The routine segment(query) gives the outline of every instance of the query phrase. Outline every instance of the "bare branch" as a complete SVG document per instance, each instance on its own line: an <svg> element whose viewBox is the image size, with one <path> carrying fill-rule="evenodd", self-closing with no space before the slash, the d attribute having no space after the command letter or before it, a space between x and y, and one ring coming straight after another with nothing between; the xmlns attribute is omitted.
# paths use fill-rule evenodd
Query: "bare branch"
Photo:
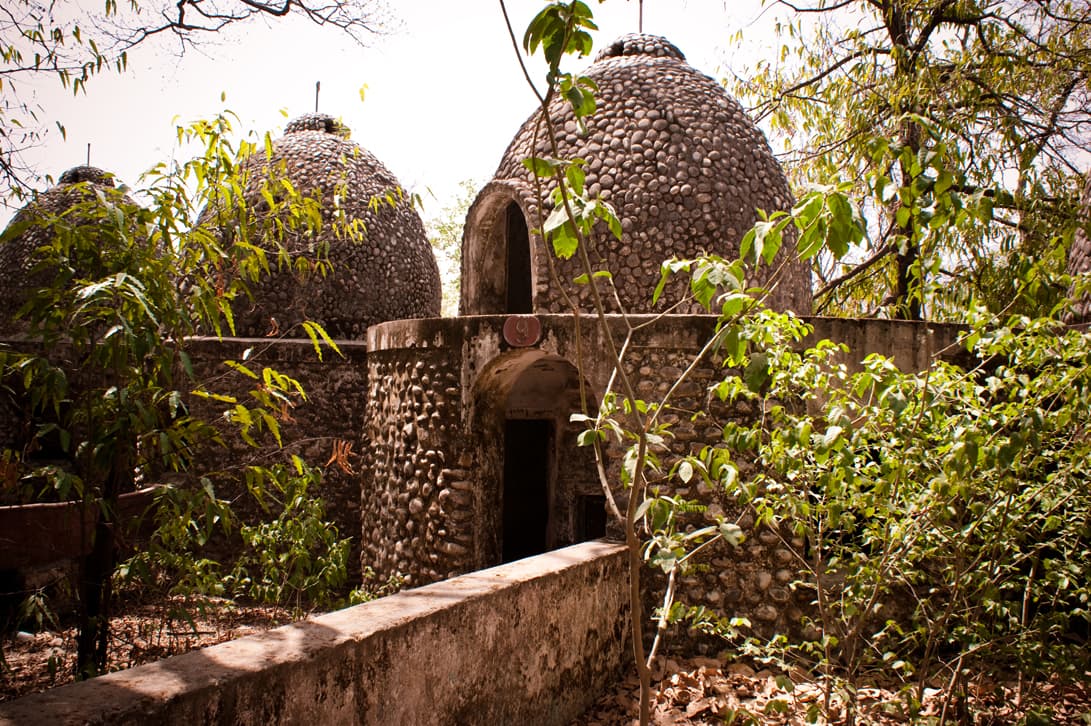
<svg viewBox="0 0 1091 726"><path fill-rule="evenodd" d="M897 250L893 245L887 244L882 247L871 256L851 269L850 271L834 279L815 292L815 297L817 298L826 296L842 285L852 280L867 271L879 262L886 258Z"/></svg>
<svg viewBox="0 0 1091 726"><path fill-rule="evenodd" d="M115 9L93 11L76 3L66 3L69 12L58 13L53 0L16 0L0 4L0 76L4 101L0 106L0 187L10 193L26 187L35 174L22 171L18 136L40 142L45 135L43 123L28 106L19 103L18 80L51 75L72 92L85 92L87 83L99 72L125 69L129 52L160 35L175 38L183 49L236 24L260 17L279 18L297 14L318 26L332 26L361 45L383 28L382 0L150 0L146 3L118 2Z"/></svg>

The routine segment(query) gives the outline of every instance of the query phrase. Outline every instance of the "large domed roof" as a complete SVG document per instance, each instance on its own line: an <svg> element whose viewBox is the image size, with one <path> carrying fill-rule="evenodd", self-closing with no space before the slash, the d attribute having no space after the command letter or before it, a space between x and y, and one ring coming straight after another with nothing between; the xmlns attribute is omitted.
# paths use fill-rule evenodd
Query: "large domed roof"
<svg viewBox="0 0 1091 726"><path fill-rule="evenodd" d="M299 194L320 198L324 223L319 237L331 267L325 276L313 274L302 280L287 272L275 272L250 287L254 298L241 300L235 305L236 331L239 336L264 336L275 330L288 334L291 327L307 319L321 324L332 338L361 339L370 325L390 320L440 315L440 284L438 268L421 221L393 174L370 153L347 138L348 132L338 121L324 114L308 114L288 123L283 137L273 142L270 157L259 151L247 164L253 173L247 181L246 194L256 204L262 188L270 174L283 174ZM334 204L343 210L347 222L362 222L363 234L355 238L332 226ZM320 245L305 235L294 235L283 241L292 254L309 253Z"/></svg>
<svg viewBox="0 0 1091 726"><path fill-rule="evenodd" d="M112 174L96 167L78 166L64 172L56 185L39 194L28 204L16 213L5 232L6 241L0 245L0 335L26 332L27 324L14 319L16 312L26 303L33 291L50 282L49 272L45 270L35 271L35 251L50 242L54 233L50 228L52 221L64 215L64 223L73 227L94 223L95 219L86 219L86 215L65 214L78 205L92 203L98 193L132 204L132 200L116 187Z"/></svg>
<svg viewBox="0 0 1091 726"><path fill-rule="evenodd" d="M706 252L728 256L737 255L741 237L755 223L757 207L769 212L791 208L793 200L785 177L761 132L720 85L687 64L681 51L662 37L630 34L610 44L584 73L598 84L597 109L582 131L565 99L557 98L550 107L558 148L554 153L539 111L524 123L505 153L492 182L481 191L469 212L463 242L461 313L532 312L564 312L566 307L556 284L550 279L545 246L531 231L541 224L533 176L522 162L530 156L586 159L587 190L612 205L623 224L620 243L604 229L594 236L591 258L597 268L611 271L622 302L630 312L649 312L661 261L671 256L690 257ZM796 259L789 243L771 267L782 268L769 305L809 314L811 303L810 267ZM558 276L566 285L581 272L572 261L558 263ZM572 287L570 293L586 296L586 286ZM699 311L695 304L679 312ZM528 243L533 253L518 250Z"/></svg>

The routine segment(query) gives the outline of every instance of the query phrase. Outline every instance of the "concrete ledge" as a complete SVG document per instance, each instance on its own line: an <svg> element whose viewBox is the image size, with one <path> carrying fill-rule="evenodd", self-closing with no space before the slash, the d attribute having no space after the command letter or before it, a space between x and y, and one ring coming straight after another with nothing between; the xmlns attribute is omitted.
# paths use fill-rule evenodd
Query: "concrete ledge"
<svg viewBox="0 0 1091 726"><path fill-rule="evenodd" d="M627 576L624 546L590 542L420 588L259 634L0 705L0 724L255 724L490 724L566 724L584 710L618 675L626 656Z"/></svg>

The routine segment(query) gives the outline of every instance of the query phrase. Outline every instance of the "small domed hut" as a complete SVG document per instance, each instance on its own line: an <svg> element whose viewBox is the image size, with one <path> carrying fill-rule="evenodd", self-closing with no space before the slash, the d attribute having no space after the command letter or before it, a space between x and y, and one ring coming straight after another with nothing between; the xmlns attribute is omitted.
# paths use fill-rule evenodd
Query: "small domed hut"
<svg viewBox="0 0 1091 726"><path fill-rule="evenodd" d="M5 232L6 241L0 245L0 335L10 336L25 333L28 327L26 322L14 318L35 290L50 282L49 271L35 268L38 263L35 252L55 238L58 223L72 229L83 227L94 229L99 227L90 207L84 212L73 215L73 210L79 205L93 204L97 194L129 204L134 204L133 200L116 187L112 174L96 167L83 165L64 171L56 185L39 194L15 214Z"/></svg>
<svg viewBox="0 0 1091 726"><path fill-rule="evenodd" d="M247 199L260 210L263 186L282 175L301 195L320 201L323 224L317 238L305 231L289 232L282 243L290 254L328 259L329 268L325 275L311 273L303 280L286 270L277 270L277 261L270 255L271 275L250 286L254 300L240 299L234 309L238 336L259 337L275 332L299 336L301 331L289 332L304 319L320 323L332 338L363 339L369 325L389 320L438 316L440 312L440 282L438 268L421 221L393 174L369 152L348 139L348 131L340 122L325 114L308 114L289 122L283 137L272 143L271 156L258 151L248 164ZM360 234L347 233L351 224ZM335 223L337 209L344 215Z"/></svg>
<svg viewBox="0 0 1091 726"><path fill-rule="evenodd" d="M597 84L597 109L582 131L566 100L556 97L550 108L558 149L554 153L539 109L524 123L503 157L491 183L482 190L469 210L463 240L461 314L568 312L559 288L550 278L547 247L533 231L550 210L540 210L533 175L521 162L531 157L584 158L588 191L612 205L622 223L623 236L618 242L600 222L591 241L591 264L612 273L622 303L629 312L652 312L651 298L663 259L708 253L737 256L741 238L757 219L756 208L769 211L788 209L794 203L785 177L761 132L719 84L687 64L681 51L665 39L654 35L627 35L605 48L584 74ZM768 304L804 314L811 312L810 267L796 259L789 243L771 266L782 268ZM586 286L571 286L571 280L583 271L574 260L557 262L558 278L588 306ZM695 303L674 312L701 312ZM761 283L768 267L755 280Z"/></svg>

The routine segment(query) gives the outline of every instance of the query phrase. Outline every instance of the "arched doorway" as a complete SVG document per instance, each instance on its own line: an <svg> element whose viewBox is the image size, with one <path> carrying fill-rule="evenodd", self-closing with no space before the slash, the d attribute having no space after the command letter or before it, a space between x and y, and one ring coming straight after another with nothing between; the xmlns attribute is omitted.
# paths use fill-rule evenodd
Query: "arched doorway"
<svg viewBox="0 0 1091 726"><path fill-rule="evenodd" d="M506 314L529 314L533 312L533 293L530 243L529 232L523 213L518 204L512 202L507 207L505 213L505 244L507 261L506 280Z"/></svg>
<svg viewBox="0 0 1091 726"><path fill-rule="evenodd" d="M509 352L498 357L486 369L479 380L478 400L482 441L480 477L482 482L482 567L511 561L605 535L605 506L591 449L578 447L576 440L583 427L570 421L571 414L580 410L580 380L577 368L564 358L535 349Z"/></svg>

